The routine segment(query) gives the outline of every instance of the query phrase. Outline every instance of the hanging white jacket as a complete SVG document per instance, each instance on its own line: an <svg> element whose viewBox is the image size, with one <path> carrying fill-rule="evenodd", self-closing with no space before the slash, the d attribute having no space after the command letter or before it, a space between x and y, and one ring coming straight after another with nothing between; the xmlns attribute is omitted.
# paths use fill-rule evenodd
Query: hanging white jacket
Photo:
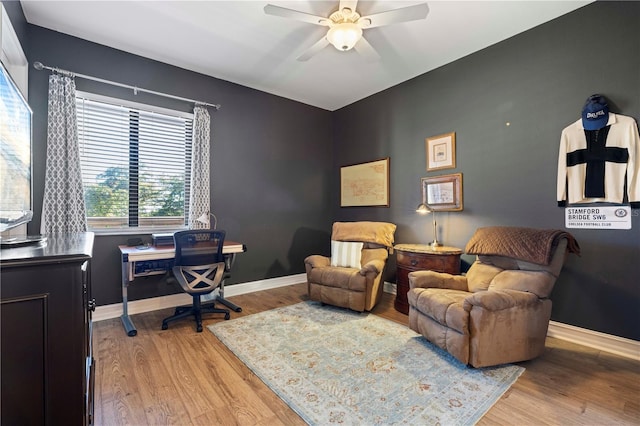
<svg viewBox="0 0 640 426"><path fill-rule="evenodd" d="M624 198L625 178L628 200L634 208L640 207L640 138L636 121L632 117L611 113L606 127L598 130L585 130L581 118L562 130L558 161L557 194L558 206L564 206L568 204L601 202L622 203Z"/></svg>

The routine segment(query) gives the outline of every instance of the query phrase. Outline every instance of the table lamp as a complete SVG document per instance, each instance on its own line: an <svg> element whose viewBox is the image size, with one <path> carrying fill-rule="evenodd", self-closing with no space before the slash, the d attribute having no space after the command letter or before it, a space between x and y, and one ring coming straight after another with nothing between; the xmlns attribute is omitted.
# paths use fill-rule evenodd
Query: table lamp
<svg viewBox="0 0 640 426"><path fill-rule="evenodd" d="M207 213L204 213L195 220L199 222L209 226L209 228L215 230L217 226L217 218L214 214L210 212L205 212ZM213 227L210 226L210 222L209 217L213 217L214 221Z"/></svg>
<svg viewBox="0 0 640 426"><path fill-rule="evenodd" d="M424 215L432 213L433 217L433 226L434 240L429 244L432 249L436 249L437 247L441 246L437 239L437 228L435 211L429 208L427 204L421 202L416 209L417 213Z"/></svg>

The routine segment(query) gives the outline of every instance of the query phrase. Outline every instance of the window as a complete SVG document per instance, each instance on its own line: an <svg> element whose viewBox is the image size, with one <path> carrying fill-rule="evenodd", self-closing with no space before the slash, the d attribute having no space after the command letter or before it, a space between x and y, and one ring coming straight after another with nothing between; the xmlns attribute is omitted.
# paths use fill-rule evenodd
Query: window
<svg viewBox="0 0 640 426"><path fill-rule="evenodd" d="M189 178L191 166L191 146L193 123L193 115L85 93L77 92L78 135L88 224L89 230L112 230L132 228L170 228L175 229L186 225L189 191Z"/></svg>

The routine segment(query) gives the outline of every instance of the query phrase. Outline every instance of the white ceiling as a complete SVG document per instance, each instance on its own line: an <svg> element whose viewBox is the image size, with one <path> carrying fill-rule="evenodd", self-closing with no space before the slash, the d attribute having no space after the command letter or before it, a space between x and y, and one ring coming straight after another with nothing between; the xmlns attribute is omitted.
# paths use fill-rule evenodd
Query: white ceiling
<svg viewBox="0 0 640 426"><path fill-rule="evenodd" d="M300 62L295 59L326 33L327 28L265 14L263 8L268 3L326 17L338 7L339 1L65 1L21 0L27 22L152 59L333 111L517 34L583 6L590 1L428 1L430 11L426 19L364 30L364 36L382 57L378 62L367 62L356 51L340 52L330 45L306 62ZM422 1L359 1L357 10L362 16L416 4Z"/></svg>

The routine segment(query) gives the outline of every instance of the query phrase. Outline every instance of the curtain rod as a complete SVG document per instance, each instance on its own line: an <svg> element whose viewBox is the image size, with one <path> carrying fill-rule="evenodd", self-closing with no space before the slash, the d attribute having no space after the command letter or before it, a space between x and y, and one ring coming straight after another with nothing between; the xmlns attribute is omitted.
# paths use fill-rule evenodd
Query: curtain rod
<svg viewBox="0 0 640 426"><path fill-rule="evenodd" d="M196 100L158 92L112 81L77 73L62 69L43 65L41 62L37 61L33 63L34 69L41 70L46 69L71 77L77 77L125 88L133 90L136 95L138 91L182 101L195 103L196 105L200 105L212 107L218 110L222 106L219 104L213 104L206 102Z"/></svg>

